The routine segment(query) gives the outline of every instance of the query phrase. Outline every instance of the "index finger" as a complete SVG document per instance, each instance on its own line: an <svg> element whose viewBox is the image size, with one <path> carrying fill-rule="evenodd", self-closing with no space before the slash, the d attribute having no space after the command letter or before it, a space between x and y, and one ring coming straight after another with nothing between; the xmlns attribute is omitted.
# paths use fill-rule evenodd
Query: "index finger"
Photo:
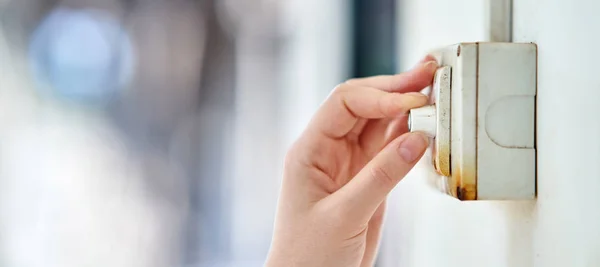
<svg viewBox="0 0 600 267"><path fill-rule="evenodd" d="M308 130L321 133L328 137L335 138L343 137L352 129L359 119L377 119L398 117L409 109L424 105L427 101L427 97L421 94L401 94L397 92L417 92L432 83L434 73L438 65L434 60L420 65L408 72L393 76L382 76L353 80L339 86L335 90L317 111L309 125Z"/></svg>
<svg viewBox="0 0 600 267"><path fill-rule="evenodd" d="M371 87L390 92L417 92L428 86L432 81L433 76L430 76L430 68L437 69L437 63L433 56L428 55L417 64L412 70L394 75L382 75L370 77L352 79L347 82L354 85Z"/></svg>

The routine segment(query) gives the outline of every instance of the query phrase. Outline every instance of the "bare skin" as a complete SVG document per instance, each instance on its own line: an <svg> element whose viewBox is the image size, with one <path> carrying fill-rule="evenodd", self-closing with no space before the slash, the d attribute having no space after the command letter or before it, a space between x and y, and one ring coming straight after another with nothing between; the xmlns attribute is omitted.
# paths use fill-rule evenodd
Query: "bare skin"
<svg viewBox="0 0 600 267"><path fill-rule="evenodd" d="M282 188L280 195L273 240L266 267L290 266L325 267L373 266L378 250L387 195L414 166L426 150L429 140L421 133L407 133L407 110L427 104L427 97L417 92L431 84L434 73L438 66L434 59L428 56L408 72L391 76L379 76L350 80L336 87L314 116L301 136L287 153Z"/></svg>

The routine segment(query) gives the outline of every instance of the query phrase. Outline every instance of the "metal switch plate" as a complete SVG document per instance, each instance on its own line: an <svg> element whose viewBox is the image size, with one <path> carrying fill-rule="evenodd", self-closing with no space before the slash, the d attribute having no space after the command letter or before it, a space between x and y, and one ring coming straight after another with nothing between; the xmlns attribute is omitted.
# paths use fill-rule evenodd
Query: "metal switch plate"
<svg viewBox="0 0 600 267"><path fill-rule="evenodd" d="M537 45L530 43L462 43L438 50L432 53L441 66L436 73L431 92L431 104L427 107L411 110L409 128L413 131L422 131L428 124L418 115L423 113L423 109L435 108L435 132L433 150L434 165L444 182L444 187L447 193L461 200L511 200L534 199L536 194L535 112L537 84Z"/></svg>

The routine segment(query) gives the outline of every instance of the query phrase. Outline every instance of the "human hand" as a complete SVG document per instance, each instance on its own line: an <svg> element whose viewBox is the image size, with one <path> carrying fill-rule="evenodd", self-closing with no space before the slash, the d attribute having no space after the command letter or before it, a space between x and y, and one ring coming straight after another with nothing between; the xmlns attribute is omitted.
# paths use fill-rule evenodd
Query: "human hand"
<svg viewBox="0 0 600 267"><path fill-rule="evenodd" d="M377 253L387 195L410 170L422 156L428 145L428 139L420 133L407 133L407 110L427 104L428 97L417 92L431 84L434 73L438 66L434 59L428 56L409 72L391 76L380 76L350 80L338 86L319 109L304 132L287 154L272 244L266 266L270 267L291 266L329 267L372 266Z"/></svg>

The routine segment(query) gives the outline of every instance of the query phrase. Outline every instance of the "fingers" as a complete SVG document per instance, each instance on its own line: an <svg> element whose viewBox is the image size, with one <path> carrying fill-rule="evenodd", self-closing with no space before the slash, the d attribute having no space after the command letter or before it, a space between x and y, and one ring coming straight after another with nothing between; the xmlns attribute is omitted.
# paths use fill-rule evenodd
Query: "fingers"
<svg viewBox="0 0 600 267"><path fill-rule="evenodd" d="M349 80L347 83L360 86L367 86L390 92L416 92L421 90L431 84L433 78L433 74L438 67L438 65L434 58L428 56L419 63L418 63L416 67L409 71L395 75L383 75Z"/></svg>
<svg viewBox="0 0 600 267"><path fill-rule="evenodd" d="M365 166L352 180L331 196L325 201L331 201L344 212L346 217L353 220L368 221L382 202L384 201L389 193L406 174L413 168L416 163L422 156L428 146L428 139L423 135L419 133L406 133L390 143Z"/></svg>
<svg viewBox="0 0 600 267"><path fill-rule="evenodd" d="M357 127L355 126L360 119L369 119L394 118L402 115L410 109L422 106L428 102L427 96L418 93L406 94L391 93L368 87L360 87L346 84L339 87L330 97L320 109L314 117L308 128L323 133L330 138L341 138Z"/></svg>
<svg viewBox="0 0 600 267"><path fill-rule="evenodd" d="M388 76L381 76L351 80L337 87L317 112L307 130L322 133L333 138L343 137L353 129L360 118L371 119L399 117L406 110L424 105L427 101L427 97L417 93L401 95L397 92L415 92L423 89L432 82L434 73L438 66L435 61L426 61L430 59L426 57L425 61L412 70L398 75Z"/></svg>
<svg viewBox="0 0 600 267"><path fill-rule="evenodd" d="M402 134L408 131L408 115L406 114L396 118L391 119L371 120L363 129L359 137L359 141L360 147L364 150L366 155L371 158L390 142L397 138Z"/></svg>
<svg viewBox="0 0 600 267"><path fill-rule="evenodd" d="M364 87L347 84L343 84L336 89L317 112L308 126L309 130L322 133L331 138L339 138L343 137L352 130L360 119L368 119L391 118L400 116L412 108L419 107L427 103L427 96L418 93L404 94L392 93L369 87Z"/></svg>

